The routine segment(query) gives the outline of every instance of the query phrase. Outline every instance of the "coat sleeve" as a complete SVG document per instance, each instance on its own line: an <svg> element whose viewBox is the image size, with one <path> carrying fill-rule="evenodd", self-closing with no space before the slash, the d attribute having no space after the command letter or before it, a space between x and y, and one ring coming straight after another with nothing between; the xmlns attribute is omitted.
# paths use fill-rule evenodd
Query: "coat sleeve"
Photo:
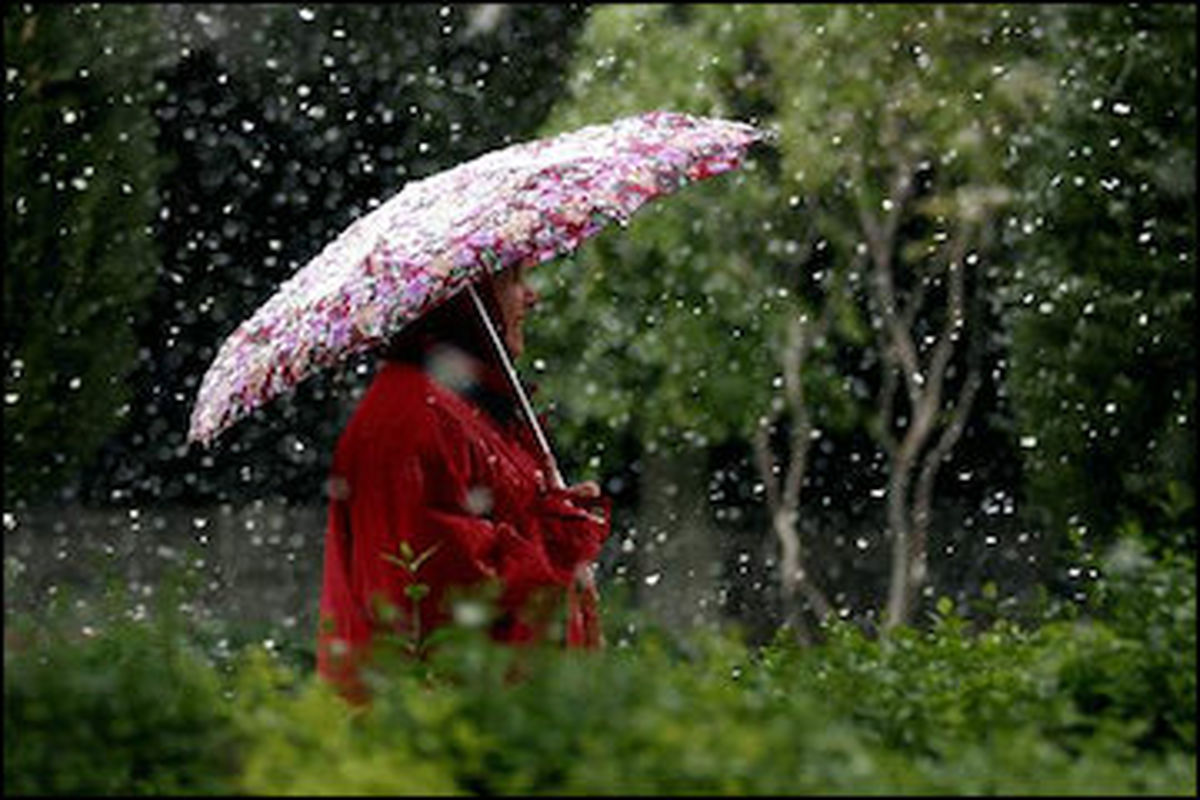
<svg viewBox="0 0 1200 800"><path fill-rule="evenodd" d="M542 538L550 560L559 569L573 574L577 566L592 561L598 554L611 529L609 500L605 498L587 501L572 497L562 490L550 489L540 496L537 506Z"/></svg>

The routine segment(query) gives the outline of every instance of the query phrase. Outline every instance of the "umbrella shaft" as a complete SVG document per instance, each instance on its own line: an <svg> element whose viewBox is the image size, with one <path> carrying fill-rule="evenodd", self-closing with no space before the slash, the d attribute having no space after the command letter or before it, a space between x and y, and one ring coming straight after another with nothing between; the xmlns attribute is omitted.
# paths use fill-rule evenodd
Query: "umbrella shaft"
<svg viewBox="0 0 1200 800"><path fill-rule="evenodd" d="M478 294L472 282L467 288L476 309L487 331L498 358L504 367L506 375L522 409L523 414L547 460L551 475L551 479L556 487L563 488L565 483L557 467L557 463L548 441L534 412L509 356L507 349L500 337L486 308Z"/></svg>

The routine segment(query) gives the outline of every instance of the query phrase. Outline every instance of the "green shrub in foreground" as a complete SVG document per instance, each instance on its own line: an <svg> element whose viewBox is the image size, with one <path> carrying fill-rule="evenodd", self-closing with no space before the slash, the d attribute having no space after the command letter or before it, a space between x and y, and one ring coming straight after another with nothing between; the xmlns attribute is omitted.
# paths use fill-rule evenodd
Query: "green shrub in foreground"
<svg viewBox="0 0 1200 800"><path fill-rule="evenodd" d="M1072 619L1050 621L1031 631L1003 621L978 634L967 634L968 622L952 614L948 603L928 630L903 629L888 637L873 640L848 624L831 627L825 647L804 651L783 641L763 651L763 665L773 681L799 682L820 693L839 714L852 716L886 746L950 758L964 742L982 743L995 732L1031 725L1071 752L1081 752L1103 738L1118 749L1194 752L1195 744L1196 682L1195 576L1193 559L1175 558L1156 564L1119 549L1105 561L1105 577L1097 586L1091 612Z"/></svg>
<svg viewBox="0 0 1200 800"><path fill-rule="evenodd" d="M53 625L12 630L6 637L4 687L4 794L72 794L117 795L210 794L232 791L237 737L231 710L222 696L219 675L185 642L174 625L152 626L122 620L88 638Z"/></svg>
<svg viewBox="0 0 1200 800"><path fill-rule="evenodd" d="M1004 622L976 634L947 608L932 627L872 640L849 626L834 626L822 646L802 649L784 640L755 651L731 636L706 632L678 638L642 625L635 641L594 653L492 646L478 630L450 630L422 663L383 653L372 679L376 695L369 709L351 708L308 670L260 648L244 648L223 676L192 648L198 639L167 617L154 625L117 624L88 639L46 635L5 651L5 790L12 793L489 794L662 793L779 794L1196 794L1194 727L1182 723L1195 715L1194 584L1187 561L1157 566L1134 560L1098 593L1094 610L1106 616L1053 622L1029 631Z"/></svg>
<svg viewBox="0 0 1200 800"><path fill-rule="evenodd" d="M1190 794L1196 787L1194 755L1176 746L1162 754L1138 748L1136 726L1119 718L1087 717L1063 691L1058 662L1045 656L1062 642L995 631L987 643L947 626L924 642L914 635L911 647L837 637L827 646L806 651L779 646L759 656L727 636L694 636L679 648L651 635L630 648L593 653L501 649L469 636L447 643L428 665L384 664L371 710L354 713L324 688L259 659L253 679L241 689L253 744L247 754L244 789L252 793L466 792L483 794L1060 793ZM857 663L843 684L817 680L815 664L839 671ZM1021 652L979 673L979 669L1005 647ZM1089 639L1071 657L1097 655ZM907 719L917 733L909 737L895 735ZM915 655L901 659L881 653L886 648Z"/></svg>

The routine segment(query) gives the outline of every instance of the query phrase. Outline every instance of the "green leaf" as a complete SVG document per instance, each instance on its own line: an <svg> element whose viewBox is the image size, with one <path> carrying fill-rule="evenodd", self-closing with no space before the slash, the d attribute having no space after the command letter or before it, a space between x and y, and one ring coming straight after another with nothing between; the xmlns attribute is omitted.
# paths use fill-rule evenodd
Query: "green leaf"
<svg viewBox="0 0 1200 800"><path fill-rule="evenodd" d="M422 565L439 549L441 543L436 543L424 551L415 559L411 560L411 571L415 573L419 570Z"/></svg>

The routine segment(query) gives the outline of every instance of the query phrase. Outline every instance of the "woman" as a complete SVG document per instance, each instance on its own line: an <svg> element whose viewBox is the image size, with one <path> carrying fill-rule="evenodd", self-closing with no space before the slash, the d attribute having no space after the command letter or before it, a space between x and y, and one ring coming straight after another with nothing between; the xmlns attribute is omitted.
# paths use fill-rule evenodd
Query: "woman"
<svg viewBox="0 0 1200 800"><path fill-rule="evenodd" d="M513 643L537 641L555 633L550 624L566 601L566 645L588 647L600 644L594 590L577 591L573 577L595 557L610 531L607 502L594 482L556 489L527 424L519 415L510 386L478 312L465 290L406 328L389 344L378 372L338 442L331 471L318 655L318 671L354 699L366 698L356 667L369 655L371 635L384 628L418 640L452 619L455 596L489 587L498 593L497 618L489 631L495 640ZM523 321L538 300L519 266L480 280L477 289L512 359L524 351Z"/></svg>

